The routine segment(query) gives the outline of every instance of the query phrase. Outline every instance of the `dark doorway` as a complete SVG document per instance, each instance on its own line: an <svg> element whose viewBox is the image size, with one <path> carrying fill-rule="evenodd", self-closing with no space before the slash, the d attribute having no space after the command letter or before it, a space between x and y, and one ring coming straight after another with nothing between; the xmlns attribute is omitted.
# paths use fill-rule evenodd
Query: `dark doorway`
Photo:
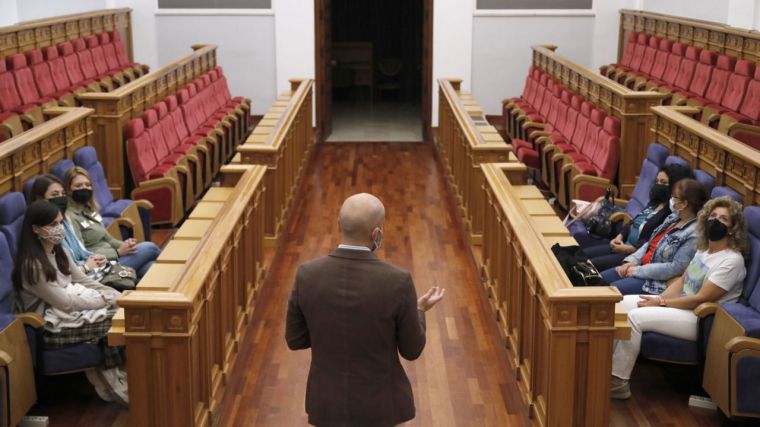
<svg viewBox="0 0 760 427"><path fill-rule="evenodd" d="M420 141L426 137L429 129L431 101L423 95L431 93L432 75L432 0L315 0L316 26L317 133L321 140L342 141Z"/></svg>

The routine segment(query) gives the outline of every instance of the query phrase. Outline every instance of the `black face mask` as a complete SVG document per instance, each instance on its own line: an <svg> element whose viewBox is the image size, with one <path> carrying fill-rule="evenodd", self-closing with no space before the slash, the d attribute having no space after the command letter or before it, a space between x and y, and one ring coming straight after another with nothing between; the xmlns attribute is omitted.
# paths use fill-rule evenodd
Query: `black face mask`
<svg viewBox="0 0 760 427"><path fill-rule="evenodd" d="M670 195L670 189L668 185L660 184L654 184L650 190L650 202L653 204L658 204L666 202Z"/></svg>
<svg viewBox="0 0 760 427"><path fill-rule="evenodd" d="M91 200L92 196L92 189L77 189L72 192L72 199L78 203L82 204L86 204Z"/></svg>
<svg viewBox="0 0 760 427"><path fill-rule="evenodd" d="M48 201L57 206L59 209L62 215L65 214L66 208L67 208L68 198L67 196L58 196L60 197L56 197L48 199Z"/></svg>
<svg viewBox="0 0 760 427"><path fill-rule="evenodd" d="M717 218L712 218L707 221L706 226L706 230L707 236L710 241L718 241L724 238L728 233L728 227L721 222Z"/></svg>

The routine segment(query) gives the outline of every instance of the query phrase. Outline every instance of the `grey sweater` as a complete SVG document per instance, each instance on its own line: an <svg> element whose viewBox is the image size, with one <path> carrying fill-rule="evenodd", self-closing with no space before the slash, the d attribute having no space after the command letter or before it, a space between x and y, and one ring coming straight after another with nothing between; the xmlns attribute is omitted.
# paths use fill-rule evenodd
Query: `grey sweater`
<svg viewBox="0 0 760 427"><path fill-rule="evenodd" d="M92 309L98 309L114 305L121 293L94 280L83 273L75 264L67 252L71 275L65 275L57 270L56 281L48 282L40 270L36 283L23 282L21 291L18 297L21 311L26 312L33 311L43 316L46 306L51 306L65 312L71 312ZM72 283L78 283L88 288L94 289L100 293L100 298L85 297L66 292L65 287ZM56 266L54 254L47 255L51 263Z"/></svg>

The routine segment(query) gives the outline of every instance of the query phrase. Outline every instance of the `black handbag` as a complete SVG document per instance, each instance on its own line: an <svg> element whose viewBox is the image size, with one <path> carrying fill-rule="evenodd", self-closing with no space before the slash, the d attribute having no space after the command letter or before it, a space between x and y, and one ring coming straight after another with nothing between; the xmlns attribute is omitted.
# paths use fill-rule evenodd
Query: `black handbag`
<svg viewBox="0 0 760 427"><path fill-rule="evenodd" d="M602 279L599 272L582 249L578 245L570 246L561 246L558 244L554 244L551 249L573 286L593 286L602 284Z"/></svg>
<svg viewBox="0 0 760 427"><path fill-rule="evenodd" d="M618 233L614 225L610 220L611 215L617 212L624 211L623 207L615 205L612 196L612 192L609 187L605 196L601 203L599 208L596 213L585 221L586 228L590 233L603 238L611 239Z"/></svg>

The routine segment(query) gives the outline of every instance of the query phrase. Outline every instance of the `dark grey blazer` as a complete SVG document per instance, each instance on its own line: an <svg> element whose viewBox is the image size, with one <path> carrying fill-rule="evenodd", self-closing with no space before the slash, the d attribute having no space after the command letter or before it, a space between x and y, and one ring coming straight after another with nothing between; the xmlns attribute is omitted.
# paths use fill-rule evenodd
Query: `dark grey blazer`
<svg viewBox="0 0 760 427"><path fill-rule="evenodd" d="M306 410L311 424L319 426L390 426L412 419L415 415L414 402L410 383L400 363L399 354L407 360L414 360L420 355L425 345L425 314L418 314L416 293L410 273L378 259L373 253L339 248L329 255L306 263L299 267L289 302L286 329L286 339L290 350L312 348L312 358L306 392Z"/></svg>

